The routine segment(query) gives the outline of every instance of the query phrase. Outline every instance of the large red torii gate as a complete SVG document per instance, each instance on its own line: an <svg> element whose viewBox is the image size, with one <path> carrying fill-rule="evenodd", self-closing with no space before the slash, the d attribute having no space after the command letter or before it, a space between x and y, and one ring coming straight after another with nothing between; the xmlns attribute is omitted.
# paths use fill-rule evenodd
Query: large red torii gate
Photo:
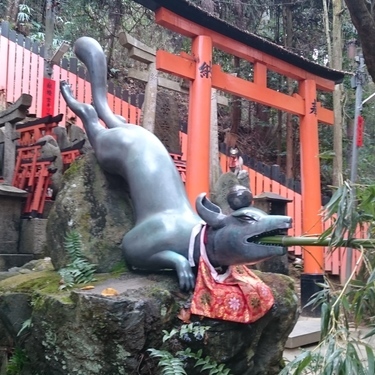
<svg viewBox="0 0 375 375"><path fill-rule="evenodd" d="M190 202L194 206L197 195L204 191L209 192L209 156L211 88L215 88L243 98L300 116L301 174L303 221L303 230L305 234L319 234L323 231L319 214L321 206L320 170L319 153L318 122L334 124L333 111L323 108L317 100L317 89L330 92L334 90L335 83L341 82L345 74L311 62L253 34L242 31L210 15L186 0L135 0L139 3L154 11L156 23L192 39L191 54L182 53L178 56L161 50L157 51L156 64L157 69L190 80L187 157L186 188ZM219 65L212 65L212 53L213 47L246 60L254 64L254 78L252 82L236 77L222 71ZM299 82L298 94L289 95L267 88L267 70L273 71ZM312 275L323 274L323 248L315 247L304 254L304 273Z"/></svg>

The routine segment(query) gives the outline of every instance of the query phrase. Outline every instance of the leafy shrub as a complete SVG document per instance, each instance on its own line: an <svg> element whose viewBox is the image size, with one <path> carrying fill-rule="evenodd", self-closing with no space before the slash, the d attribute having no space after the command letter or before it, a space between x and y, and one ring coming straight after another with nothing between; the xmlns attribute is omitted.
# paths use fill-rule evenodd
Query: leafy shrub
<svg viewBox="0 0 375 375"><path fill-rule="evenodd" d="M321 339L319 345L312 350L304 351L286 366L278 375L375 375L375 361L374 350L365 340L375 334L374 322L375 300L375 264L374 249L371 241L374 237L375 211L375 185L352 185L349 181L345 183L339 187L325 208L325 218L335 220L329 229L322 234L321 239L330 238L331 251L337 251L337 248L346 244L354 244L356 232L360 226L366 225L368 229L368 240L363 240L363 246L358 249L360 255L345 284L339 288L333 286L327 276L324 283L319 285L322 289L312 297L308 304L321 309ZM373 328L364 336L354 329L359 325L366 325Z"/></svg>
<svg viewBox="0 0 375 375"><path fill-rule="evenodd" d="M85 284L90 282L94 280L94 274L96 270L96 265L89 263L84 257L82 253L82 244L80 236L76 231L72 231L66 235L64 245L65 249L69 256L71 262L66 267L59 270L59 274L61 275L63 282L59 289L70 288L77 284Z"/></svg>
<svg viewBox="0 0 375 375"><path fill-rule="evenodd" d="M187 375L185 368L188 359L191 359L195 361L194 367L201 367L199 372L211 375L230 375L230 370L226 368L224 364L219 364L208 356L204 357L203 358L201 349L194 353L189 347L184 350L179 350L174 355L167 350L149 349L151 357L158 358L159 360L158 365L161 369L161 375ZM199 324L191 323L182 325L179 329L173 329L169 332L164 330L163 343L169 340L177 334L182 341L187 342L191 342L190 336L192 336L197 340L203 340L205 332L210 328Z"/></svg>
<svg viewBox="0 0 375 375"><path fill-rule="evenodd" d="M27 361L27 357L25 353L21 348L17 347L16 347L13 352L7 364L6 369L6 375L19 375L24 367Z"/></svg>

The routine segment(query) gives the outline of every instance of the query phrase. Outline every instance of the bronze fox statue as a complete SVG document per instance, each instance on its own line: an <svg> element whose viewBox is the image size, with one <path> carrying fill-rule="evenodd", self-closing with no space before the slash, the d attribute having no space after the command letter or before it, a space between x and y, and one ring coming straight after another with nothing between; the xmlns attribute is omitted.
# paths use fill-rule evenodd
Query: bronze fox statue
<svg viewBox="0 0 375 375"><path fill-rule="evenodd" d="M285 248L278 246L273 246L257 243L262 236L283 233L292 226L292 218L285 216L268 215L262 211L252 207L243 207L228 215L224 215L220 208L208 200L205 193L200 194L196 201L197 216L187 198L184 186L177 170L167 150L155 135L138 125L128 124L121 118L113 114L107 103L107 67L105 54L97 41L87 36L77 40L73 48L77 56L87 67L90 77L93 99L93 105L78 102L73 96L69 84L63 80L60 84L60 90L69 107L82 121L89 140L94 150L99 164L105 171L122 176L128 185L134 208L135 226L123 237L122 248L125 259L131 266L141 269L152 270L173 269L177 272L180 288L184 290L192 290L195 284L195 275L188 259L188 251L192 230L203 221L207 224L206 237L206 249L209 260L213 266L224 266L240 264L253 264L271 257L284 254ZM200 254L199 240L194 239L194 260L197 265ZM107 128L100 125L99 118L105 123Z"/></svg>

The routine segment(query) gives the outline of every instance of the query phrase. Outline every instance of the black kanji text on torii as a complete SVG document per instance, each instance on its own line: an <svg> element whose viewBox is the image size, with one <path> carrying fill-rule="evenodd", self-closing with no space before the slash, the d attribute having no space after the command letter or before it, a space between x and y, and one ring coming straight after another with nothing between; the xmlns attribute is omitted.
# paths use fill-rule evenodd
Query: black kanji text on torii
<svg viewBox="0 0 375 375"><path fill-rule="evenodd" d="M317 101L315 98L313 102L312 102L309 114L313 114L317 115Z"/></svg>
<svg viewBox="0 0 375 375"><path fill-rule="evenodd" d="M212 69L211 60L208 64L205 62L201 63L203 64L199 66L200 76L202 78L209 78L211 77Z"/></svg>

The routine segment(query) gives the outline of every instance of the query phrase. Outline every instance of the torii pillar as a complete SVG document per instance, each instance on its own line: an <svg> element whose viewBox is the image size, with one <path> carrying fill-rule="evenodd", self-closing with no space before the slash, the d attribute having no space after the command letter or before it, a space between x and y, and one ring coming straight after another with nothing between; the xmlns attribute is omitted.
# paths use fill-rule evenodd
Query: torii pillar
<svg viewBox="0 0 375 375"><path fill-rule="evenodd" d="M190 83L188 130L189 138L187 146L186 190L188 198L191 204L195 207L194 203L198 195L203 192L209 194L210 158L210 130L211 98L212 58L212 39L208 36L198 36L193 40L192 47L192 54L195 61L194 68L195 77Z"/></svg>
<svg viewBox="0 0 375 375"><path fill-rule="evenodd" d="M302 188L303 228L304 235L320 235L322 232L322 223L319 219L319 213L322 207L321 202L320 171L318 130L318 119L317 115L318 107L316 87L316 82L310 78L299 82L299 93L304 100L305 110L305 114L300 117L301 177ZM301 275L301 306L305 305L313 294L320 290L316 283L324 283L323 273L324 271L324 251L323 247L310 247L304 251L304 271ZM311 309L308 314L315 316L316 315Z"/></svg>

